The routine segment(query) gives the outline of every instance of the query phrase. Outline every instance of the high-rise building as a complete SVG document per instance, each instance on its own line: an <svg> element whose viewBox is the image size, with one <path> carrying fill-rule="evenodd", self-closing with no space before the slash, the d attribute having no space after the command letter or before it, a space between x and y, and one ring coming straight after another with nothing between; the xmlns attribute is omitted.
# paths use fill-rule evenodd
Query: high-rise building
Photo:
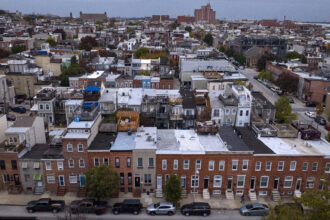
<svg viewBox="0 0 330 220"><path fill-rule="evenodd" d="M209 2L206 6L202 6L201 9L195 9L194 15L195 17L195 22L201 22L212 23L212 24L216 23L216 12L211 9L211 6Z"/></svg>

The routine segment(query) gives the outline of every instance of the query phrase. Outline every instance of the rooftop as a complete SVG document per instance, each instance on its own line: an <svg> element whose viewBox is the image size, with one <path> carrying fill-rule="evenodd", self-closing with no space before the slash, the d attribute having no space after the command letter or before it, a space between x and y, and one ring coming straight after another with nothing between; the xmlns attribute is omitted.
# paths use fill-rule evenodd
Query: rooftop
<svg viewBox="0 0 330 220"><path fill-rule="evenodd" d="M136 144L135 149L157 149L157 144L156 146L157 140L157 128L155 127L139 127L138 130L137 134L136 132L135 142Z"/></svg>
<svg viewBox="0 0 330 220"><path fill-rule="evenodd" d="M219 133L221 138L227 146L227 148L231 151L251 151L249 148L237 134L237 133L233 127L229 126L222 126L221 128L220 126Z"/></svg>
<svg viewBox="0 0 330 220"><path fill-rule="evenodd" d="M115 140L116 140L116 134L114 133L98 133L96 137L94 139L90 146L89 145L88 151L110 151L111 146L113 145Z"/></svg>
<svg viewBox="0 0 330 220"><path fill-rule="evenodd" d="M23 159L40 159L42 158L44 153L46 152L49 147L49 145L47 144L37 144L28 151L20 158Z"/></svg>
<svg viewBox="0 0 330 220"><path fill-rule="evenodd" d="M135 142L136 132L132 132L131 134L128 132L118 132L117 137L110 151L130 151L134 149L135 149L136 144Z"/></svg>

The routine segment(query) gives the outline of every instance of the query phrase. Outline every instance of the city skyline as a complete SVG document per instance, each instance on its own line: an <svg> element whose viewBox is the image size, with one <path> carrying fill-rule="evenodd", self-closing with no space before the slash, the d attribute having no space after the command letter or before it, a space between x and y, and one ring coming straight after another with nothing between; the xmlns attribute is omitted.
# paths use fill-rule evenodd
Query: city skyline
<svg viewBox="0 0 330 220"><path fill-rule="evenodd" d="M202 0L183 0L179 1L169 0L165 2L158 0L146 1L148 0L92 0L59 0L55 2L51 1L29 0L31 1L15 0L3 0L0 8L12 11L18 10L24 13L51 14L67 17L72 12L74 17L78 17L80 11L87 13L100 13L106 11L109 17L143 17L150 16L154 14L169 14L171 18L175 18L179 15L194 15L194 8L200 8L201 5L205 5L208 1ZM330 22L330 3L326 0L317 0L313 1L303 0L292 0L288 2L284 0L279 0L275 2L268 0L211 0L211 8L217 11L216 18L219 19L274 19L283 20L284 16L288 19L298 21Z"/></svg>

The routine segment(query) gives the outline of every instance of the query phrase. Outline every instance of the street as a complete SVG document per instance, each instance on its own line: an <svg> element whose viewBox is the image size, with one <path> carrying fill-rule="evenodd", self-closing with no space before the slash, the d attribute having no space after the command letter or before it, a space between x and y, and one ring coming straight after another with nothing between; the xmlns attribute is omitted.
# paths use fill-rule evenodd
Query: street
<svg viewBox="0 0 330 220"><path fill-rule="evenodd" d="M175 215L171 216L148 216L143 209L142 214L136 215L127 214L113 215L108 208L107 213L99 216L92 214L80 215L79 218L73 215L72 218L69 218L69 214L65 212L61 212L57 214L40 212L31 214L26 211L25 206L0 206L0 217L10 217L14 216L19 217L36 217L40 220L44 220L59 219L59 217L63 217L67 216L67 219L111 219L129 220L134 219L169 219L174 220L189 219L205 219L202 216L191 216L187 217L182 215L179 211ZM245 219L250 220L257 220L262 218L260 217L251 217L241 216L238 210L212 210L211 215L205 218L210 220L241 220Z"/></svg>

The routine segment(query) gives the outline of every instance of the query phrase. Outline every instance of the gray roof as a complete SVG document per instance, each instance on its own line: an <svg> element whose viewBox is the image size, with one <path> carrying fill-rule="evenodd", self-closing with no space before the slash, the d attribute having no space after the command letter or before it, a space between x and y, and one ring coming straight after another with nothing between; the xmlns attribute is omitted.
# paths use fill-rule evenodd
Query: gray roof
<svg viewBox="0 0 330 220"><path fill-rule="evenodd" d="M245 56L249 58L249 57L253 57L259 54L263 48L257 46L253 46L253 47L249 49L245 52Z"/></svg>
<svg viewBox="0 0 330 220"><path fill-rule="evenodd" d="M231 151L251 151L249 148L237 134L234 128L230 126L222 126L221 128L220 126L219 132L221 139L227 143L227 148Z"/></svg>
<svg viewBox="0 0 330 220"><path fill-rule="evenodd" d="M91 144L88 149L89 150L93 151L94 150L110 150L112 144L110 143L113 142L114 142L116 138L116 134L114 133L98 133L97 135Z"/></svg>
<svg viewBox="0 0 330 220"><path fill-rule="evenodd" d="M11 127L32 127L33 124L36 118L37 117L25 116L21 116L17 118L15 122Z"/></svg>
<svg viewBox="0 0 330 220"><path fill-rule="evenodd" d="M131 134L130 134L127 132L118 132L117 137L110 151L130 151L134 149L136 144L135 142L136 132L134 132Z"/></svg>
<svg viewBox="0 0 330 220"><path fill-rule="evenodd" d="M40 159L42 158L44 153L48 150L49 145L47 144L38 144L33 147L32 147L30 151L29 151L20 158L22 159Z"/></svg>

